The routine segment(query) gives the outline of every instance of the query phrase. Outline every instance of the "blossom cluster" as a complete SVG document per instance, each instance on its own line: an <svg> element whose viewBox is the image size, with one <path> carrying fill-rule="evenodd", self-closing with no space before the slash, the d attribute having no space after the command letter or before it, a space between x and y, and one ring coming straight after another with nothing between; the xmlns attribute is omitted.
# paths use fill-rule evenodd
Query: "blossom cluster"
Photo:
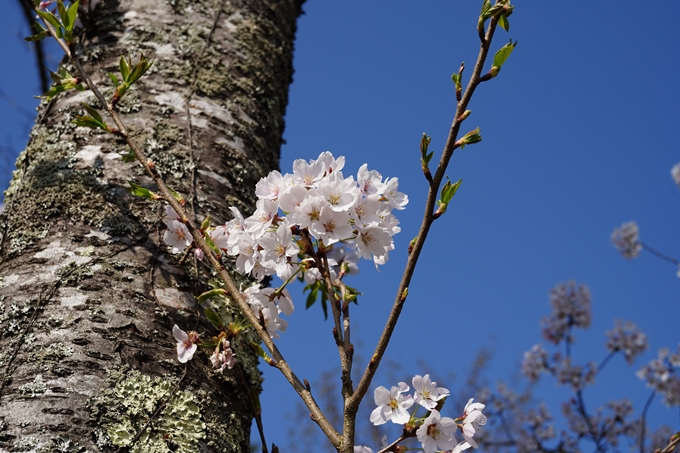
<svg viewBox="0 0 680 453"><path fill-rule="evenodd" d="M442 400L450 394L449 389L438 387L427 374L425 376L415 375L412 380L414 395L408 394L410 388L406 383L402 382L388 390L384 386L377 387L374 391L374 399L377 406L371 413L370 420L374 425L381 425L389 421L396 424L404 424L411 423L417 426L416 435L425 453L432 453L445 450L457 453L472 447L477 448L477 444L474 437L482 425L486 425L487 419L482 412L486 405L470 399L466 405L462 416L456 419L441 416L439 410L443 404ZM373 453L371 448L357 445L354 449L355 453ZM428 412L424 418L420 419L415 417L419 407L423 408ZM459 442L455 436L456 429L462 430L463 440ZM415 405L414 414L409 414L408 410Z"/></svg>
<svg viewBox="0 0 680 453"><path fill-rule="evenodd" d="M384 178L376 170L369 170L367 164L361 166L356 175L343 176L344 157L335 158L330 152L324 152L315 160L307 161L300 159L293 162L293 173L282 174L275 170L257 183L255 191L257 196L256 211L247 218L235 207L230 208L234 219L216 227L202 226L202 233L217 255L223 253L236 257L235 270L260 282L267 276L277 275L284 283L279 289L263 288L257 283L240 291L252 311L263 321L270 336L276 338L287 329L287 322L280 315L291 316L294 307L285 285L296 276L302 277L309 285L327 276L332 282L339 276L358 273L357 263L360 257L373 261L376 267L387 262L389 252L394 249L393 235L400 232L399 222L391 211L404 209L409 198L398 190L398 178ZM163 240L176 255L192 247L194 240L182 219L170 206L166 206L166 227ZM215 354L213 363L223 369L223 364L231 364L232 356ZM203 252L196 247L195 252L199 259L203 259ZM228 346L218 353L226 354Z"/></svg>
<svg viewBox="0 0 680 453"><path fill-rule="evenodd" d="M611 240L616 249L620 252L623 257L627 259L637 258L641 250L641 245L639 241L639 228L634 221L624 223L618 228L614 229L611 236Z"/></svg>
<svg viewBox="0 0 680 453"><path fill-rule="evenodd" d="M581 285L577 286L575 282L571 281L566 284L559 284L552 289L550 295L550 300L553 310L552 314L542 320L543 334L544 338L552 343L557 344L563 339L568 338L572 327L588 328L591 322L591 298L589 290L586 285Z"/></svg>
<svg viewBox="0 0 680 453"><path fill-rule="evenodd" d="M390 251L394 249L392 236L400 231L399 222L391 211L404 209L409 198L398 190L398 178L383 179L381 174L362 165L358 170L356 179L352 176L344 177L341 171L345 162L344 157L334 158L330 152L323 152L317 160L306 161L298 158L293 164L293 173L283 175L275 170L256 184L257 203L255 212L246 219L235 206L231 208L234 219L210 231L210 237L215 246L230 255L237 257L237 270L260 281L266 276L275 274L285 281L299 270L308 271L313 268L307 262L292 259L301 253L300 239L305 232L310 234L321 249L340 242L350 245L350 249L365 259L372 259L376 266L386 262ZM163 239L172 249L173 253L179 253L191 245L193 240L175 212L168 208L167 231Z"/></svg>
<svg viewBox="0 0 680 453"><path fill-rule="evenodd" d="M676 352L670 354L668 349L664 348L659 351L657 358L652 360L641 368L636 374L640 379L645 381L648 387L664 396L663 402L668 406L680 406L680 343Z"/></svg>

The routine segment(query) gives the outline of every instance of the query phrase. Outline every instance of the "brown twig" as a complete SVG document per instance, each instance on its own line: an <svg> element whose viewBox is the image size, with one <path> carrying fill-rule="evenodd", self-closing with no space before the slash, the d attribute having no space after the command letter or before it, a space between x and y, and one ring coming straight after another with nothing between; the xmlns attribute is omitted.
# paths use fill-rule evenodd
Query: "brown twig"
<svg viewBox="0 0 680 453"><path fill-rule="evenodd" d="M417 262L434 219L433 213L439 189L449 162L453 154L457 137L461 123L458 118L466 109L476 88L480 82L480 77L498 21L498 17L491 17L484 39L481 42L478 57L470 79L461 100L458 104L446 143L429 191L422 223L416 241L410 254L402 277L392 309L371 359L353 395L346 403L346 412L356 415L359 404L365 395L388 345L394 330L405 301L402 297L404 291L409 285L414 273Z"/></svg>

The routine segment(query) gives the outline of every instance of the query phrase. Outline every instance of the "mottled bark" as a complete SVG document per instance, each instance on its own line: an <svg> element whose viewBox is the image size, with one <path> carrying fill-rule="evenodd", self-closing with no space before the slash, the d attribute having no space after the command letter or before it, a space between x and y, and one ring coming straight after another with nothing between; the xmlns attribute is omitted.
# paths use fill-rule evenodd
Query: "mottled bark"
<svg viewBox="0 0 680 453"><path fill-rule="evenodd" d="M243 385L259 386L260 375L246 337L236 341L236 353L245 373L213 373L205 353L197 353L180 382L185 367L178 363L171 328L174 323L209 334L213 332L198 319L194 296L205 290L211 271L192 257L180 263L160 241L163 228L161 205L129 196L125 190L128 179L154 190L136 162L124 163L120 156L128 150L113 136L72 125L73 115L84 113L80 103L97 104L91 93L70 91L43 106L7 193L1 221L0 315L0 451L116 451L130 433L135 434L161 404L167 403L130 451L248 451L252 408ZM121 54L137 59L140 52L154 60L154 66L119 103L125 123L173 188L187 197L199 222L209 213L215 225L231 218L227 207L234 205L248 213L254 209L254 183L278 165L288 87L292 77L292 50L296 19L301 12L301 0L103 0L83 21L86 27L78 52L92 78L109 97L113 91L106 72L116 72Z"/></svg>

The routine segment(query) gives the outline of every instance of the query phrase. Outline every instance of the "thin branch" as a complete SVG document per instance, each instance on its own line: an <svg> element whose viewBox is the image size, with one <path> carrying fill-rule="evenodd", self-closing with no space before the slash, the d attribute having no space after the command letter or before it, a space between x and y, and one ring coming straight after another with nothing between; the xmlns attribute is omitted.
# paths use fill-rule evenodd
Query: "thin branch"
<svg viewBox="0 0 680 453"><path fill-rule="evenodd" d="M461 100L458 104L446 143L441 158L429 189L423 220L416 241L410 254L397 293L393 306L372 357L353 395L346 403L346 410L356 413L360 402L366 393L391 338L405 301L403 294L408 287L413 276L417 262L434 219L433 213L440 185L443 179L449 162L456 147L455 143L461 124L460 117L467 107L476 88L480 82L480 77L498 21L498 17L492 17L488 26L485 38L481 43L477 60L470 79Z"/></svg>
<svg viewBox="0 0 680 453"><path fill-rule="evenodd" d="M616 351L611 351L603 360L598 367L596 373L599 374L604 368L611 359L615 356L618 351L619 350L614 350Z"/></svg>
<svg viewBox="0 0 680 453"><path fill-rule="evenodd" d="M660 252L646 244L640 241L638 243L641 247L657 257L663 260L671 263L677 266L680 266L680 260L670 256L664 254Z"/></svg>
<svg viewBox="0 0 680 453"><path fill-rule="evenodd" d="M640 416L640 453L644 453L644 448L646 425L646 416L649 408L655 396L656 392L652 391L649 397L646 402L642 412Z"/></svg>

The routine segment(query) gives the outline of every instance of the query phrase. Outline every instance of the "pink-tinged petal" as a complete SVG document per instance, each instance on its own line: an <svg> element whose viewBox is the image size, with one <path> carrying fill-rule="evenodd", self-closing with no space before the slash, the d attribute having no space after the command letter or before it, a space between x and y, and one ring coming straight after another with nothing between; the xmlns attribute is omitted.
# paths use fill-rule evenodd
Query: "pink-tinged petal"
<svg viewBox="0 0 680 453"><path fill-rule="evenodd" d="M177 325L173 325L173 335L178 342L184 342L188 340L188 334L184 331L180 329Z"/></svg>
<svg viewBox="0 0 680 453"><path fill-rule="evenodd" d="M197 349L197 345L193 344L187 345L183 343L177 343L178 361L181 363L185 363L192 359L194 354Z"/></svg>

